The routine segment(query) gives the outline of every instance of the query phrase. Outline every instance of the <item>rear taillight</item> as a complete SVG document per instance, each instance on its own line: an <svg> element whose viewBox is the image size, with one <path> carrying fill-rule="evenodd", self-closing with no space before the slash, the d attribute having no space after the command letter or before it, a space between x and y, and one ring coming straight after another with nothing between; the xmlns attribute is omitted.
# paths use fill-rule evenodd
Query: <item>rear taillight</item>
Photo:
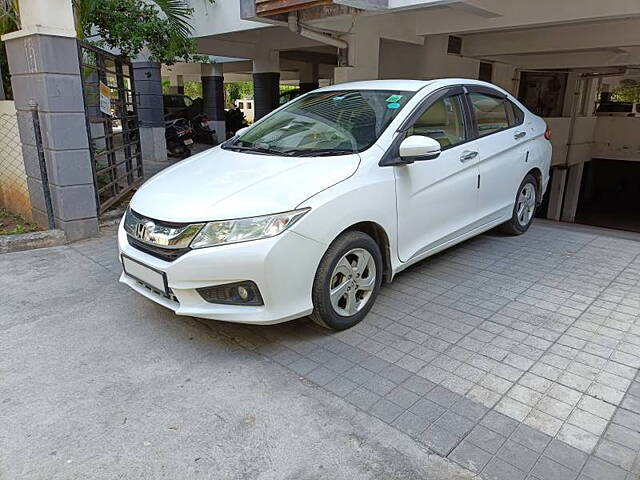
<svg viewBox="0 0 640 480"><path fill-rule="evenodd" d="M550 141L552 137L552 133L551 129L547 126L544 133L544 138L549 141Z"/></svg>

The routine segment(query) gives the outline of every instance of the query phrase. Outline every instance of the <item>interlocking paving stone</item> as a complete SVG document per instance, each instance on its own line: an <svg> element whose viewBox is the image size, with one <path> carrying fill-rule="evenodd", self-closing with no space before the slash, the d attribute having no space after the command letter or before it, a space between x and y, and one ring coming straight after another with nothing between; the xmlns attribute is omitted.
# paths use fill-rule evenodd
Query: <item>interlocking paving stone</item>
<svg viewBox="0 0 640 480"><path fill-rule="evenodd" d="M431 420L415 414L409 411L406 411L393 421L392 425L404 432L413 437L418 437L432 422Z"/></svg>
<svg viewBox="0 0 640 480"><path fill-rule="evenodd" d="M255 351L270 358L362 410L390 424L436 452L479 472L482 479L519 479L582 478L586 480L627 480L627 475L640 475L640 382L637 377L640 364L640 242L536 222L526 236L506 237L490 232L408 268L382 289L377 303L364 321L348 331L328 332L304 320L266 328L221 324L211 326L256 347Z"/></svg>
<svg viewBox="0 0 640 480"><path fill-rule="evenodd" d="M519 424L519 423L511 418L492 410L479 422L486 427L504 436L508 436L512 434Z"/></svg>
<svg viewBox="0 0 640 480"><path fill-rule="evenodd" d="M512 440L533 450L540 453L544 450L550 441L552 437L521 423L517 428L511 437Z"/></svg>
<svg viewBox="0 0 640 480"><path fill-rule="evenodd" d="M508 440L502 447L498 453L498 457L513 466L526 473L531 470L531 469L539 458L539 452L536 452L522 445L511 440Z"/></svg>
<svg viewBox="0 0 640 480"><path fill-rule="evenodd" d="M599 443L596 449L595 454L596 457L603 459L628 471L632 468L637 453L627 447L605 440Z"/></svg>
<svg viewBox="0 0 640 480"><path fill-rule="evenodd" d="M488 452L492 454L496 454L507 438L481 425L476 425L464 440L470 442Z"/></svg>
<svg viewBox="0 0 640 480"><path fill-rule="evenodd" d="M474 426L474 422L463 417L451 411L448 411L438 418L438 420L433 424L455 435L460 438L464 438L471 430Z"/></svg>
<svg viewBox="0 0 640 480"><path fill-rule="evenodd" d="M577 478L579 472L573 471L554 461L548 458L543 456L538 461L532 470L532 475L541 480L573 480Z"/></svg>
<svg viewBox="0 0 640 480"><path fill-rule="evenodd" d="M447 456L460 441L460 438L448 431L440 427L431 424L420 436L421 440L431 449L435 452L443 456Z"/></svg>
<svg viewBox="0 0 640 480"><path fill-rule="evenodd" d="M516 468L498 457L494 457L486 466L480 475L486 480L521 480L525 478L525 473Z"/></svg>
<svg viewBox="0 0 640 480"><path fill-rule="evenodd" d="M627 474L626 471L616 466L594 457L590 457L587 461L582 471L583 475L593 480L624 480Z"/></svg>
<svg viewBox="0 0 640 480"><path fill-rule="evenodd" d="M474 472L478 472L482 470L492 457L492 455L472 443L462 440L449 456L449 458L466 468Z"/></svg>
<svg viewBox="0 0 640 480"><path fill-rule="evenodd" d="M587 454L579 450L572 447L561 441L554 439L550 443L545 450L544 455L575 472L579 472L587 460Z"/></svg>

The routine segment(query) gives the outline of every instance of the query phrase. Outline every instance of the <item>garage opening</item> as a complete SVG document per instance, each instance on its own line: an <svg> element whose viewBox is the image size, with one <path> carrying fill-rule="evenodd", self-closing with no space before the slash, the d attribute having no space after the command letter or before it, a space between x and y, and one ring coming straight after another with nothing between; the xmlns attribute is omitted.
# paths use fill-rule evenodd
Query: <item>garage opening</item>
<svg viewBox="0 0 640 480"><path fill-rule="evenodd" d="M632 161L601 159L595 159L585 163L575 220L576 223L640 232L640 162Z"/></svg>

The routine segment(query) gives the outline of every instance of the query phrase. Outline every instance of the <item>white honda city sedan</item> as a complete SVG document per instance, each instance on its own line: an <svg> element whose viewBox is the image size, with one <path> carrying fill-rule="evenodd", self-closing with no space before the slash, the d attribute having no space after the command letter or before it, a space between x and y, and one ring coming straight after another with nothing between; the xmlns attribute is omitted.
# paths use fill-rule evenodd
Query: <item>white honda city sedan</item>
<svg viewBox="0 0 640 480"><path fill-rule="evenodd" d="M121 224L118 239L123 268L121 281L145 296L183 315L243 323L272 324L308 315L319 324L332 329L347 329L362 320L373 306L383 281L390 282L399 271L444 249L498 225L512 235L527 231L548 184L551 155L550 133L542 119L534 115L507 92L488 83L465 79L443 79L430 81L384 80L340 84L312 91L275 110L222 145L198 154L155 175L135 194Z"/></svg>

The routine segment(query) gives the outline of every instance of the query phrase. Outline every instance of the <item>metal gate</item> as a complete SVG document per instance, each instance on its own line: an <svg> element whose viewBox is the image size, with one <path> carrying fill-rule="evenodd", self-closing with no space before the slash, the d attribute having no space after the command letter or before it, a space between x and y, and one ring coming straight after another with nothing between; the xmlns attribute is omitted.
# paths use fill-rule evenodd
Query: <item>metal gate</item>
<svg viewBox="0 0 640 480"><path fill-rule="evenodd" d="M142 183L143 171L133 69L131 62L127 59L83 42L78 42L78 48L87 127L96 194L97 214L100 215Z"/></svg>

